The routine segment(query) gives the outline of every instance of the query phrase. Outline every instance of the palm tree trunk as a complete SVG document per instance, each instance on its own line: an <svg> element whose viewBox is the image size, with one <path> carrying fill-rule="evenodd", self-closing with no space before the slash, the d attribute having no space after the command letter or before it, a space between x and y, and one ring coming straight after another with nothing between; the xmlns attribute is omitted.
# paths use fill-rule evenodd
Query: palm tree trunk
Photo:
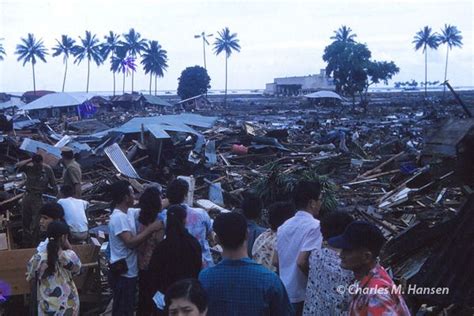
<svg viewBox="0 0 474 316"><path fill-rule="evenodd" d="M159 76L155 75L155 97L157 94L157 77Z"/></svg>
<svg viewBox="0 0 474 316"><path fill-rule="evenodd" d="M425 48L425 100L427 97L427 48Z"/></svg>
<svg viewBox="0 0 474 316"><path fill-rule="evenodd" d="M63 81L62 92L64 92L65 88L65 84L67 72L68 66L68 60L66 57L65 64L65 69Z"/></svg>
<svg viewBox="0 0 474 316"><path fill-rule="evenodd" d="M227 96L227 78L228 62L228 57L226 54L225 65L225 91L224 102L224 106L226 106Z"/></svg>
<svg viewBox="0 0 474 316"><path fill-rule="evenodd" d="M86 93L88 93L89 89L89 84L90 68L90 58L88 61L87 79Z"/></svg>
<svg viewBox="0 0 474 316"><path fill-rule="evenodd" d="M449 45L447 45L446 60L445 67L444 82L446 82L447 78L448 61L449 49ZM446 87L445 83L443 86L443 98L442 98L444 102L445 97Z"/></svg>
<svg viewBox="0 0 474 316"><path fill-rule="evenodd" d="M134 72L132 69L132 76L131 80L132 78L131 92L133 95L134 87Z"/></svg>
<svg viewBox="0 0 474 316"><path fill-rule="evenodd" d="M36 91L35 78L35 71L34 64L32 61L32 65L33 81L33 86L34 90L33 90L35 95L36 95Z"/></svg>
<svg viewBox="0 0 474 316"><path fill-rule="evenodd" d="M152 91L151 93L152 89L152 74L150 71L150 75L149 90L149 94L152 95Z"/></svg>
<svg viewBox="0 0 474 316"><path fill-rule="evenodd" d="M115 70L114 72L113 70L113 96L115 96L116 84ZM111 60L112 60L114 56L114 52L112 49Z"/></svg>
<svg viewBox="0 0 474 316"><path fill-rule="evenodd" d="M125 94L125 70L123 73L123 94Z"/></svg>

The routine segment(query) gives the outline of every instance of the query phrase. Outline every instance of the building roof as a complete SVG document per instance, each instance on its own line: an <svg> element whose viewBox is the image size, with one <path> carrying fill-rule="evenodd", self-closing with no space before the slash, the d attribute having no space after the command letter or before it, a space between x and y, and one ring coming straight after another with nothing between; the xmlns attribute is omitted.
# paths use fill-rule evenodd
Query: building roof
<svg viewBox="0 0 474 316"><path fill-rule="evenodd" d="M136 102L143 98L143 95L141 94L124 94L122 95L118 95L111 98L111 101L114 102Z"/></svg>
<svg viewBox="0 0 474 316"><path fill-rule="evenodd" d="M27 92L23 93L22 98L29 97L40 97L44 96L48 94L52 94L56 92L52 91L46 90L37 90L35 91L25 91Z"/></svg>
<svg viewBox="0 0 474 316"><path fill-rule="evenodd" d="M152 105L155 105L167 107L172 107L172 104L162 99L157 96L152 95L148 95L144 94L143 97L144 97L146 102Z"/></svg>
<svg viewBox="0 0 474 316"><path fill-rule="evenodd" d="M332 91L319 91L317 92L316 92L305 95L305 97L310 99L327 98L332 98L342 100L344 99L336 93Z"/></svg>
<svg viewBox="0 0 474 316"><path fill-rule="evenodd" d="M32 102L20 107L20 109L25 110L36 110L50 108L54 108L71 106L80 105L86 101L91 99L97 95L89 93L51 93L43 96Z"/></svg>
<svg viewBox="0 0 474 316"><path fill-rule="evenodd" d="M180 104L188 102L199 98L203 98L207 103L211 103L210 102L202 93L201 95L193 96L195 97L188 98L184 100L182 100L176 103L179 104Z"/></svg>
<svg viewBox="0 0 474 316"><path fill-rule="evenodd" d="M20 108L20 107L25 105L25 103L18 98L11 98L10 100L2 103L0 103L0 110L9 108L14 107Z"/></svg>

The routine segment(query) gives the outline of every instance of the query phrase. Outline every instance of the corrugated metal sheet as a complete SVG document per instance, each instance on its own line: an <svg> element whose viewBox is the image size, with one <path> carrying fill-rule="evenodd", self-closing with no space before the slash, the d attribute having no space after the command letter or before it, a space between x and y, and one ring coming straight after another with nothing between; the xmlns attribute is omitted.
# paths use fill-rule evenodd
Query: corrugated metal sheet
<svg viewBox="0 0 474 316"><path fill-rule="evenodd" d="M41 97L34 101L25 105L19 107L20 109L25 110L35 110L49 108L64 107L69 106L73 106L81 104L86 101L91 99L97 95L89 93L52 93Z"/></svg>
<svg viewBox="0 0 474 316"><path fill-rule="evenodd" d="M144 126L145 130L147 130L157 139L163 139L170 138L170 135L164 131L161 125L153 124L147 124L145 125Z"/></svg>
<svg viewBox="0 0 474 316"><path fill-rule="evenodd" d="M116 169L123 175L130 178L135 178L133 179L140 178L136 171L127 158L117 143L115 143L103 149L104 151Z"/></svg>
<svg viewBox="0 0 474 316"><path fill-rule="evenodd" d="M29 120L17 121L13 123L13 128L17 130L19 130L36 125L36 124L40 123L40 120L36 119L33 119Z"/></svg>
<svg viewBox="0 0 474 316"><path fill-rule="evenodd" d="M60 148L57 148L51 145L34 140L27 138L25 138L20 146L20 149L31 153L37 153L38 149L42 149L58 158L61 158L61 153Z"/></svg>

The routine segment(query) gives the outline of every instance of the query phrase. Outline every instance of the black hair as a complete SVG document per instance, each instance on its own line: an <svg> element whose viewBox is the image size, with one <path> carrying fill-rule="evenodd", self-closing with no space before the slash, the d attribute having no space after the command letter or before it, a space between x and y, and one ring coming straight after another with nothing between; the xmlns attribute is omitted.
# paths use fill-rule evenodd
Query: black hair
<svg viewBox="0 0 474 316"><path fill-rule="evenodd" d="M55 202L50 202L45 204L41 207L39 211L40 215L43 215L51 218L55 220L58 220L63 219L64 215L64 210L62 206L59 203Z"/></svg>
<svg viewBox="0 0 474 316"><path fill-rule="evenodd" d="M42 156L38 154L34 154L32 157L32 161L35 163L39 163L43 162L43 158Z"/></svg>
<svg viewBox="0 0 474 316"><path fill-rule="evenodd" d="M331 211L333 212L329 212L322 217L320 222L321 232L324 240L343 234L345 230L350 223L354 221L354 218L349 214L345 212L335 211Z"/></svg>
<svg viewBox="0 0 474 316"><path fill-rule="evenodd" d="M155 187L148 187L142 194L139 199L139 205L140 211L138 219L139 222L144 225L148 225L155 221L158 213L160 212L162 207L161 194L159 188Z"/></svg>
<svg viewBox="0 0 474 316"><path fill-rule="evenodd" d="M289 202L275 202L268 207L269 215L269 223L272 230L275 231L288 219L294 216L295 212L295 208L293 203Z"/></svg>
<svg viewBox="0 0 474 316"><path fill-rule="evenodd" d="M48 243L47 246L47 267L43 275L44 278L50 276L54 274L56 270L56 266L58 259L58 253L61 246L61 237L69 234L69 228L67 224L61 221L53 221L48 225L47 230Z"/></svg>
<svg viewBox="0 0 474 316"><path fill-rule="evenodd" d="M117 205L123 202L130 193L130 184L128 181L124 180L120 180L110 185L109 189L111 200L111 210L115 209L116 205Z"/></svg>
<svg viewBox="0 0 474 316"><path fill-rule="evenodd" d="M241 246L244 242L246 238L247 234L247 221L243 215L235 212L229 213L222 213L218 215L214 221L213 228L215 232L219 239L220 243L223 248L227 248L231 250L235 250Z"/></svg>
<svg viewBox="0 0 474 316"><path fill-rule="evenodd" d="M166 238L173 238L183 234L186 230L185 226L185 222L187 213L185 208L180 205L172 205L167 209L166 230Z"/></svg>
<svg viewBox="0 0 474 316"><path fill-rule="evenodd" d="M64 197L69 198L67 197L72 197L74 194L74 190L72 186L68 185L63 185L62 187L61 185L60 191Z"/></svg>
<svg viewBox="0 0 474 316"><path fill-rule="evenodd" d="M167 197L171 205L172 204L182 204L189 190L189 183L184 180L180 179L176 179L172 181L171 182L167 188Z"/></svg>
<svg viewBox="0 0 474 316"><path fill-rule="evenodd" d="M64 159L70 160L74 159L74 155L73 151L63 151L62 150L61 155Z"/></svg>
<svg viewBox="0 0 474 316"><path fill-rule="evenodd" d="M256 219L260 218L263 206L262 200L261 199L258 195L252 192L248 192L244 194L244 198L241 204L241 207L243 215L248 219Z"/></svg>
<svg viewBox="0 0 474 316"><path fill-rule="evenodd" d="M295 188L293 192L293 197L295 205L297 209L303 209L307 207L308 203L312 200L318 201L320 196L321 191L321 187L319 181L311 181L303 180L298 183Z"/></svg>
<svg viewBox="0 0 474 316"><path fill-rule="evenodd" d="M168 311L173 299L178 299L182 298L188 300L197 307L198 311L202 313L207 310L208 304L208 298L207 294L199 281L195 279L185 279L176 282L169 287L166 292L165 296L166 312Z"/></svg>

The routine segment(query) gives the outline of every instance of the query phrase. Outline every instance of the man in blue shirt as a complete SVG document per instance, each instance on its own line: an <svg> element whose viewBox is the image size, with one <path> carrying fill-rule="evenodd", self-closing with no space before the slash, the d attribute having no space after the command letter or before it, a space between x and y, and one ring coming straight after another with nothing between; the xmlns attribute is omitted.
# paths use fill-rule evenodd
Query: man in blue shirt
<svg viewBox="0 0 474 316"><path fill-rule="evenodd" d="M247 220L239 213L222 213L215 219L213 227L216 234L217 241L223 248L223 260L215 266L202 271L198 277L209 297L208 316L235 315L257 316L266 315L295 315L284 286L277 275L249 258L247 254Z"/></svg>

